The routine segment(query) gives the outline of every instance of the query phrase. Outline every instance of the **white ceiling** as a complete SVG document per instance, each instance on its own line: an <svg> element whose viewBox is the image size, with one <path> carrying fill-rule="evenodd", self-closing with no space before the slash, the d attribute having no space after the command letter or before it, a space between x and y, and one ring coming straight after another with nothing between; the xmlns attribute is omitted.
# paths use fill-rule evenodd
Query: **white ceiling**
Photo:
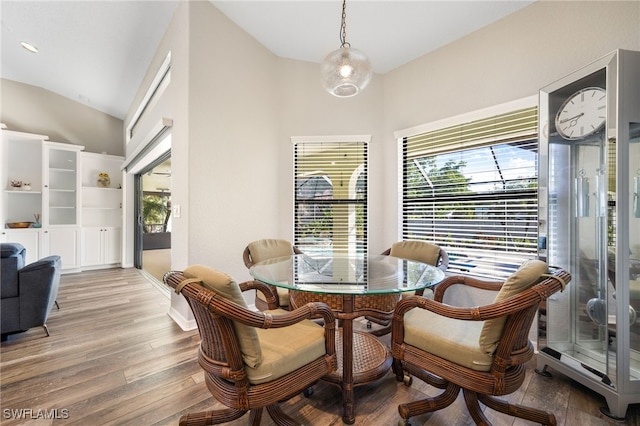
<svg viewBox="0 0 640 426"><path fill-rule="evenodd" d="M177 0L101 1L24 1L0 0L1 48L0 77L44 88L120 118L124 118L177 5ZM535 0L460 1L456 0L422 0L404 1L348 0L347 5L347 42L368 54L375 72L384 73L464 36L528 5ZM339 33L342 4L340 0L299 1L241 0L210 0L218 9L278 56L319 63L331 51L340 47ZM21 41L27 41L39 47L39 54L30 53L19 45Z"/></svg>

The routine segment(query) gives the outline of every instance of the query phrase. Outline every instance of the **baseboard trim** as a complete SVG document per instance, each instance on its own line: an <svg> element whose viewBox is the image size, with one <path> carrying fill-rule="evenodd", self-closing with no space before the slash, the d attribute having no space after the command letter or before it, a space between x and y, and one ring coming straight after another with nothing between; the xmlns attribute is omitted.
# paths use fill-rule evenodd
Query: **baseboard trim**
<svg viewBox="0 0 640 426"><path fill-rule="evenodd" d="M197 329L197 324L194 318L190 320L186 318L182 315L176 310L172 306L167 314L180 326L183 331L189 331Z"/></svg>

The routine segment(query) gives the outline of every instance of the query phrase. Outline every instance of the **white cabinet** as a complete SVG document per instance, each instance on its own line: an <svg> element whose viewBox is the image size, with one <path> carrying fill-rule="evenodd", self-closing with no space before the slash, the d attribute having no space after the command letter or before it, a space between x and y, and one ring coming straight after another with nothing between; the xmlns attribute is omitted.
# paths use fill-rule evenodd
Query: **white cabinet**
<svg viewBox="0 0 640 426"><path fill-rule="evenodd" d="M79 154L83 146L53 142L48 141L48 136L11 131L2 129L2 145L0 149L0 171L2 202L0 208L0 223L2 227L2 241L22 243L26 248L29 262L54 254L61 256L63 271L69 271L80 267L80 232L79 209L80 201ZM14 222L31 222L30 227L22 229L8 229ZM21 182L22 186L16 186L15 182Z"/></svg>
<svg viewBox="0 0 640 426"><path fill-rule="evenodd" d="M82 267L111 266L121 262L121 228L109 227L82 227Z"/></svg>
<svg viewBox="0 0 640 426"><path fill-rule="evenodd" d="M29 228L27 229L21 229L17 230L7 229L3 229L0 233L0 242L7 243L18 243L23 245L26 249L26 264L29 264L38 260L44 256L41 255L42 239L42 233L41 229Z"/></svg>
<svg viewBox="0 0 640 426"><path fill-rule="evenodd" d="M88 153L81 153L81 164L82 202L81 215L83 252L82 261L82 267L110 267L121 262L122 242L122 199L123 195L122 184L123 174L121 166L125 158L111 155ZM109 176L109 182L107 186L97 181L101 174Z"/></svg>
<svg viewBox="0 0 640 426"><path fill-rule="evenodd" d="M0 229L0 242L21 242L26 248L29 263L51 254L61 256L63 272L71 272L86 266L94 268L114 266L122 261L122 187L124 172L120 169L125 158L117 156L81 152L84 147L76 145L48 141L48 136L11 131L3 129L0 150ZM31 227L20 229L7 229L13 222L31 222ZM101 174L108 174L110 183L97 182ZM24 184L19 187L11 183L19 181ZM40 223L34 225L37 217Z"/></svg>
<svg viewBox="0 0 640 426"><path fill-rule="evenodd" d="M80 227L75 226L73 227L51 227L43 229L43 253L45 256L52 255L57 255L61 256L62 270L68 270L80 268L80 247L81 243L80 232Z"/></svg>

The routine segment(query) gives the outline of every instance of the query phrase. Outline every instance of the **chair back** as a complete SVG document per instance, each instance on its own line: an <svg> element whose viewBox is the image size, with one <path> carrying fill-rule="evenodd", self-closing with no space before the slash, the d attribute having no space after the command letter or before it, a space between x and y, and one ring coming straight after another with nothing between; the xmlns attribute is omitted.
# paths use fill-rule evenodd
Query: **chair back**
<svg viewBox="0 0 640 426"><path fill-rule="evenodd" d="M249 268L254 264L266 260L278 257L289 256L295 254L301 254L302 252L289 241L282 239L262 239L251 242L247 245L243 252L243 260L247 268Z"/></svg>
<svg viewBox="0 0 640 426"><path fill-rule="evenodd" d="M434 244L419 240L404 240L395 243L382 254L421 262L436 266L441 270L446 271L449 261L446 251L440 247Z"/></svg>
<svg viewBox="0 0 640 426"><path fill-rule="evenodd" d="M201 339L199 354L199 362L202 368L209 374L206 380L213 380L222 386L226 380L227 384L234 382L237 388L248 387L249 383L244 368L243 359L247 358L242 352L240 340L236 336L237 325L232 319L225 315L226 311L234 310L234 303L207 286L205 281L195 275L203 270L191 267L182 272L172 272L164 276L165 283L183 295L187 301L194 315ZM220 397L225 398L222 394L218 395L214 388L209 387L216 398ZM234 280L232 286L237 284Z"/></svg>
<svg viewBox="0 0 640 426"><path fill-rule="evenodd" d="M0 273L2 289L2 298L9 297L14 297L18 296L18 271L25 266L26 250L21 244L15 243L2 243L0 246L1 260L0 269Z"/></svg>
<svg viewBox="0 0 640 426"><path fill-rule="evenodd" d="M493 303L497 303L519 294L528 289L541 280L548 271L548 267L545 262L538 260L529 260L525 262L513 273L505 280L495 298ZM499 317L485 321L480 335L479 342L481 348L489 355L493 354L502 336L505 327L506 317ZM531 316L531 321L533 320L533 316Z"/></svg>
<svg viewBox="0 0 640 426"><path fill-rule="evenodd" d="M534 356L534 350L529 338L529 332L541 302L547 300L550 296L559 291L563 291L565 287L571 280L571 275L563 269L557 269L551 274L544 274L534 285L519 293L514 297L503 300L499 303L515 304L512 312L506 315L500 339L496 346L492 368L492 372L498 377L502 376L510 368L521 368L523 372L519 376L520 384L524 379L524 364Z"/></svg>

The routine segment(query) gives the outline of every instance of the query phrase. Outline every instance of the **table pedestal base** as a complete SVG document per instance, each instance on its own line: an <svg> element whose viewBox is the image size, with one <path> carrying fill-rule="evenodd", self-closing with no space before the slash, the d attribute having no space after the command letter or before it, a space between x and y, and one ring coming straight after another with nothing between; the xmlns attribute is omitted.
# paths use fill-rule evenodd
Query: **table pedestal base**
<svg viewBox="0 0 640 426"><path fill-rule="evenodd" d="M385 376L391 367L392 361L390 350L374 336L368 333L360 331L353 331L352 363L352 379L351 384L344 380L343 373L344 368L343 363L343 330L339 328L336 332L336 349L338 366L337 370L326 376L321 380L340 386L343 393L343 422L350 425L355 422L353 393L355 387L373 382Z"/></svg>

